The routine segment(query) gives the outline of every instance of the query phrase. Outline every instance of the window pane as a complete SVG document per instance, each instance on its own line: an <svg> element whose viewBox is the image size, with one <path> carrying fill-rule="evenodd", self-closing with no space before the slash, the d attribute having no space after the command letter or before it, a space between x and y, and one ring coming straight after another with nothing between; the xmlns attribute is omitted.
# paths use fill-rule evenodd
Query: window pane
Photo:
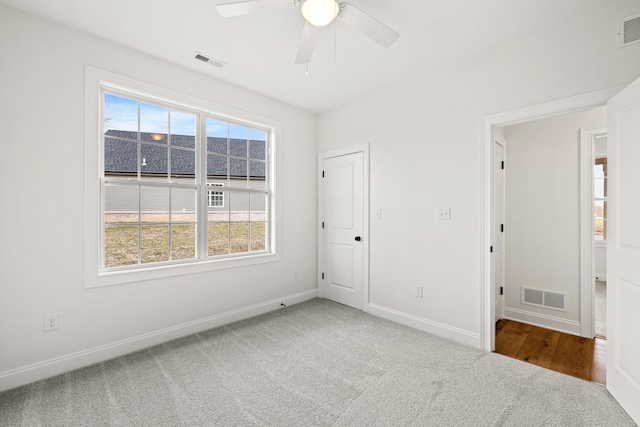
<svg viewBox="0 0 640 427"><path fill-rule="evenodd" d="M249 129L246 127L234 124L230 124L229 127L229 135L230 139L238 139L243 140L246 142L249 138Z"/></svg>
<svg viewBox="0 0 640 427"><path fill-rule="evenodd" d="M134 265L138 263L138 227L137 226L111 226L105 228L104 259L105 268L115 267L129 265Z"/></svg>
<svg viewBox="0 0 640 427"><path fill-rule="evenodd" d="M104 208L104 218L105 224L128 223L137 223L139 206L138 199L139 191L138 187L132 186L105 185L104 190L105 203ZM136 260L137 258L137 239L136 241Z"/></svg>
<svg viewBox="0 0 640 427"><path fill-rule="evenodd" d="M206 121L207 141L207 149L209 152L227 155L228 154L227 143L229 132L228 124L227 123L208 118Z"/></svg>
<svg viewBox="0 0 640 427"><path fill-rule="evenodd" d="M247 160L243 159L231 158L230 161L230 186L235 187L247 187Z"/></svg>
<svg viewBox="0 0 640 427"><path fill-rule="evenodd" d="M261 222L267 220L267 206L268 198L266 194L262 193L252 193L250 196L251 205L250 220L252 222L256 221Z"/></svg>
<svg viewBox="0 0 640 427"><path fill-rule="evenodd" d="M607 178L596 178L594 181L594 197L597 198L604 198L607 196L606 189L607 182Z"/></svg>
<svg viewBox="0 0 640 427"><path fill-rule="evenodd" d="M221 191L217 191L209 190L207 194L207 197L208 207L213 208L223 208L224 206L224 193Z"/></svg>
<svg viewBox="0 0 640 427"><path fill-rule="evenodd" d="M154 175L160 177L166 177L168 172L167 156L168 152L167 147L164 147L153 145L143 143L141 147L141 174L147 177Z"/></svg>
<svg viewBox="0 0 640 427"><path fill-rule="evenodd" d="M133 139L137 139L138 123L138 102L133 100L105 93L104 98L104 128L105 132L110 130L119 131L126 131L133 132Z"/></svg>
<svg viewBox="0 0 640 427"><path fill-rule="evenodd" d="M228 221L228 211L225 207L226 192L227 191L223 190L224 183L220 182L213 182L207 184L207 205L209 209L210 217L212 212L222 213L227 215L225 221Z"/></svg>
<svg viewBox="0 0 640 427"><path fill-rule="evenodd" d="M230 155L232 156L246 158L248 157L247 152L247 145L248 143L246 139L230 139Z"/></svg>
<svg viewBox="0 0 640 427"><path fill-rule="evenodd" d="M265 140L256 140L252 138L250 141L250 150L249 154L252 159L262 160L266 160L266 144Z"/></svg>
<svg viewBox="0 0 640 427"><path fill-rule="evenodd" d="M266 222L252 222L250 230L251 242L251 251L262 251L266 250Z"/></svg>
<svg viewBox="0 0 640 427"><path fill-rule="evenodd" d="M151 226L141 226L140 246L141 256L141 263L151 263L169 261L169 225L153 225Z"/></svg>
<svg viewBox="0 0 640 427"><path fill-rule="evenodd" d="M171 133L171 137L170 141L171 145L194 149L195 149L196 121L196 116L192 114L173 110L171 110L170 115Z"/></svg>
<svg viewBox="0 0 640 427"><path fill-rule="evenodd" d="M249 223L230 223L231 243L231 253L239 253L248 252L249 230Z"/></svg>
<svg viewBox="0 0 640 427"><path fill-rule="evenodd" d="M228 157L219 155L207 154L207 174L208 178L224 178L226 183L227 171L227 161ZM208 182L217 182L220 180L214 180L208 179Z"/></svg>
<svg viewBox="0 0 640 427"><path fill-rule="evenodd" d="M207 137L207 150L212 153L227 155L228 151L228 142L227 138Z"/></svg>
<svg viewBox="0 0 640 427"><path fill-rule="evenodd" d="M105 176L121 175L128 176L137 176L137 143L135 142L121 140L105 137L104 146L104 170Z"/></svg>
<svg viewBox="0 0 640 427"><path fill-rule="evenodd" d="M266 189L266 183L265 179L266 175L266 163L262 161L250 160L250 188L261 189Z"/></svg>
<svg viewBox="0 0 640 427"><path fill-rule="evenodd" d="M607 202L603 200L599 200L595 202L594 210L595 214L595 240L606 240L606 216Z"/></svg>
<svg viewBox="0 0 640 427"><path fill-rule="evenodd" d="M179 189L173 188L171 191L171 209L172 213L171 220L173 222L189 222L196 223L196 189Z"/></svg>
<svg viewBox="0 0 640 427"><path fill-rule="evenodd" d="M218 207L214 206L207 207L207 215L209 220L209 224L218 223L222 223L227 224L229 221L229 208L226 206L229 195L229 191L220 191L222 200L221 199L222 206ZM211 186L207 188L212 188Z"/></svg>
<svg viewBox="0 0 640 427"><path fill-rule="evenodd" d="M169 223L169 188L141 187L141 223Z"/></svg>
<svg viewBox="0 0 640 427"><path fill-rule="evenodd" d="M144 103L140 103L140 124L141 140L144 141L162 143L167 144L168 124L169 117L167 108Z"/></svg>
<svg viewBox="0 0 640 427"><path fill-rule="evenodd" d="M232 191L230 194L230 213L232 222L249 221L249 205L250 197L249 193L237 192Z"/></svg>
<svg viewBox="0 0 640 427"><path fill-rule="evenodd" d="M195 151L173 148L170 150L171 156L171 177L181 177L189 182L193 182L195 179L195 167L196 169L195 160Z"/></svg>
<svg viewBox="0 0 640 427"><path fill-rule="evenodd" d="M196 257L196 228L195 224L179 224L177 225L172 225L171 229L172 233L171 238L171 259L173 260L192 259Z"/></svg>
<svg viewBox="0 0 640 427"><path fill-rule="evenodd" d="M208 223L208 256L225 255L229 254L229 224L225 222L226 223Z"/></svg>

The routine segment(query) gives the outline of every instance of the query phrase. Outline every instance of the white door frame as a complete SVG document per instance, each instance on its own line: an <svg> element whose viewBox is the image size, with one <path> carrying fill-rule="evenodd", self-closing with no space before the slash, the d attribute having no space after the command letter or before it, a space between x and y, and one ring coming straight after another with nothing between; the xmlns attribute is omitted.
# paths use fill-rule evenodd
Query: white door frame
<svg viewBox="0 0 640 427"><path fill-rule="evenodd" d="M505 281L506 241L504 232L500 232L499 237L502 240L501 251L494 250L494 257L501 257L500 267L500 271L492 271L492 287L497 291L498 273L499 273L503 290L505 286ZM502 187L502 196L501 213L503 226L506 226L506 178L505 170L503 169L501 182L494 182L494 175L492 179L493 184L492 189L495 189L498 184ZM507 142L503 135L494 134L492 147L495 147L495 144L500 144L502 147L502 162L506 165L506 148ZM497 316L494 310L494 325L496 321L495 318L502 319L504 315L505 294L498 297L501 301L500 306L500 312ZM492 172L496 170L495 159L492 151L492 157L494 161L492 168ZM492 209L495 209L495 201L492 193ZM492 240L491 246L497 247L497 242ZM494 229L493 237L497 236L497 230Z"/></svg>
<svg viewBox="0 0 640 427"><path fill-rule="evenodd" d="M580 128L580 234L581 238L580 269L580 325L582 337L593 338L595 331L595 266L594 215L594 201L593 192L594 178L593 174L595 158L594 151L594 137L607 133L607 128L603 126L589 128Z"/></svg>
<svg viewBox="0 0 640 427"><path fill-rule="evenodd" d="M481 258L479 304L480 344L481 348L487 351L495 351L495 335L494 314L495 289L491 280L492 272L492 262L490 250L493 232L492 187L493 173L491 167L493 155L493 149L494 127L511 125L563 114L581 111L606 105L608 100L626 86L616 87L513 110L484 117L481 122L482 129L481 140L481 190L482 197L480 217L481 224L480 253ZM581 277L581 283L587 280Z"/></svg>
<svg viewBox="0 0 640 427"><path fill-rule="evenodd" d="M363 288L362 303L363 311L368 311L369 297L369 256L370 246L369 242L370 238L369 226L370 222L369 189L369 143L362 144L324 152L318 154L318 200L317 223L318 257L317 280L318 296L322 298L322 267L325 261L323 258L324 252L322 245L323 240L321 235L322 231L322 218L324 207L324 188L322 180L322 169L324 160L330 158L359 153L363 153L363 181L364 185L363 210L363 231L362 235L363 243Z"/></svg>

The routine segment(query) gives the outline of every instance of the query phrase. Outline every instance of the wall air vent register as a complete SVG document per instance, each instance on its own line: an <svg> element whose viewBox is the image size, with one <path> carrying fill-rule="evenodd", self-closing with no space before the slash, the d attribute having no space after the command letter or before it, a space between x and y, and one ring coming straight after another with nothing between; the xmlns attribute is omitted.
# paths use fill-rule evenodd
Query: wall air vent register
<svg viewBox="0 0 640 427"><path fill-rule="evenodd" d="M567 298L567 294L563 293L533 288L521 287L521 303L524 304L542 307L555 310L566 311Z"/></svg>

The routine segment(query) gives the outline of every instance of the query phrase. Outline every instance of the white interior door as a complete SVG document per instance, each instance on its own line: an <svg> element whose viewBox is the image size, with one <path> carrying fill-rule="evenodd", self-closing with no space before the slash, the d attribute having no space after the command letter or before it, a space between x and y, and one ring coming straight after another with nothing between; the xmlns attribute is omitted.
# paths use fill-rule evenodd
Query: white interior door
<svg viewBox="0 0 640 427"><path fill-rule="evenodd" d="M494 157L493 161L494 175L493 189L494 195L493 201L494 219L494 237L493 252L495 297L495 310L494 321L497 321L503 317L503 305L504 297L503 293L504 285L504 183L504 161L505 139L496 134L494 141L494 145L493 149Z"/></svg>
<svg viewBox="0 0 640 427"><path fill-rule="evenodd" d="M608 104L608 155L608 206L607 296L607 388L636 423L640 424L640 334L638 330L640 323L640 78L610 100Z"/></svg>
<svg viewBox="0 0 640 427"><path fill-rule="evenodd" d="M363 289L365 241L364 216L365 212L363 151L324 159L322 163L323 175L321 188L322 198L321 223L321 249L322 253L320 267L321 275L319 296L363 310L364 293Z"/></svg>

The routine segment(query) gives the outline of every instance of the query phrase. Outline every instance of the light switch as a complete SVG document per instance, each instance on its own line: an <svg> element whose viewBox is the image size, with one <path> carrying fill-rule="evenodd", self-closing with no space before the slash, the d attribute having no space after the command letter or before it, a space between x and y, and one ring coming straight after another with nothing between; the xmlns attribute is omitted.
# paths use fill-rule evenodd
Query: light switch
<svg viewBox="0 0 640 427"><path fill-rule="evenodd" d="M382 210L380 209L376 209L375 214L375 219L381 219L382 217Z"/></svg>
<svg viewBox="0 0 640 427"><path fill-rule="evenodd" d="M440 220L450 220L451 218L450 208L448 207L444 208L439 208L438 211L437 219Z"/></svg>

